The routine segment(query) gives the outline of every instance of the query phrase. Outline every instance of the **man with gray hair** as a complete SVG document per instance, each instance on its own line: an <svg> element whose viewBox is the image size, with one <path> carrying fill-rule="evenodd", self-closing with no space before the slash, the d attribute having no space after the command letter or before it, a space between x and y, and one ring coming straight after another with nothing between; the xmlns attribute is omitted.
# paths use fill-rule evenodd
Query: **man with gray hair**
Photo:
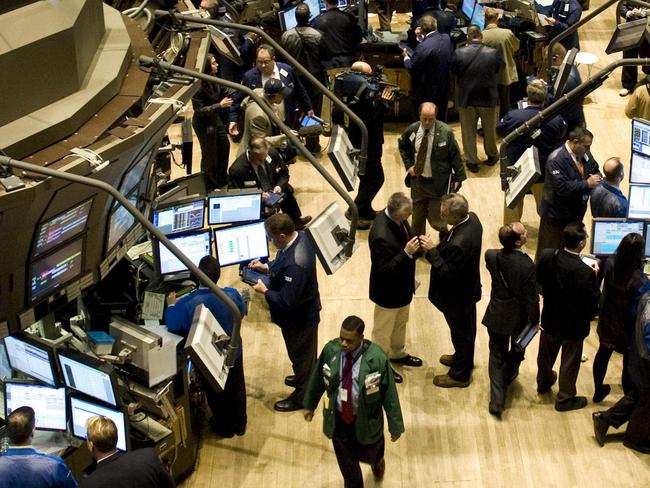
<svg viewBox="0 0 650 488"><path fill-rule="evenodd" d="M408 354L405 349L406 327L409 317L410 304L415 290L415 259L420 247L418 237L411 232L408 219L412 212L412 202L403 192L391 194L385 209L377 215L370 231L368 240L371 256L371 266L369 288L370 299L375 303L372 339L389 357L392 362L409 366L418 367L422 365L421 359ZM396 383L402 382L402 376L394 372Z"/></svg>
<svg viewBox="0 0 650 488"><path fill-rule="evenodd" d="M446 388L455 387L466 387L470 384L471 374L474 364L474 347L476 332L476 304L480 299L481 293L480 272L479 267L481 252L482 226L476 214L469 212L468 203L464 196L455 193L442 196L441 207L441 216L451 228L441 234L440 242L437 246L429 236L419 236L421 248L426 252L425 257L431 264L429 293L427 298L443 313L451 332L451 339L454 349L454 354L443 354L439 359L442 364L450 368L447 374L434 376L433 385Z"/></svg>

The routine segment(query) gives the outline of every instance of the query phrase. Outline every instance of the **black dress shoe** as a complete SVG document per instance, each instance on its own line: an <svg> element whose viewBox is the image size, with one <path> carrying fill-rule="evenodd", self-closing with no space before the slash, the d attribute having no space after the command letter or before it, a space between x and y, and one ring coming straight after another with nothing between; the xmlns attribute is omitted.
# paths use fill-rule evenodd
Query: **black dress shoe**
<svg viewBox="0 0 650 488"><path fill-rule="evenodd" d="M602 448L604 446L606 434L609 427L609 423L607 421L605 417L604 412L593 412L592 417L594 430L594 434L597 442Z"/></svg>
<svg viewBox="0 0 650 488"><path fill-rule="evenodd" d="M479 171L479 165L475 163L471 163L469 161L466 165L468 170L473 173L478 173Z"/></svg>
<svg viewBox="0 0 650 488"><path fill-rule="evenodd" d="M421 359L417 357L407 354L406 356L399 358L392 358L389 360L393 363L400 364L407 366L416 367L421 367L423 363Z"/></svg>
<svg viewBox="0 0 650 488"><path fill-rule="evenodd" d="M500 420L501 420L502 410L503 412L503 407L497 405L490 401L489 406L489 413L494 416Z"/></svg>
<svg viewBox="0 0 650 488"><path fill-rule="evenodd" d="M556 383L557 379L557 372L553 371L552 374L552 380L550 384L548 385L544 385L542 386L538 384L538 386L537 390L538 394L545 394L550 392L551 391L551 387Z"/></svg>
<svg viewBox="0 0 650 488"><path fill-rule="evenodd" d="M293 399L289 397L289 398L279 401L274 404L274 410L281 412L290 412L300 410L303 408L302 404Z"/></svg>
<svg viewBox="0 0 650 488"><path fill-rule="evenodd" d="M395 383L402 383L403 381L403 377L398 373L394 370L393 369L393 374Z"/></svg>
<svg viewBox="0 0 650 488"><path fill-rule="evenodd" d="M609 394L611 391L611 386L608 384L604 384L596 388L592 401L595 403L599 403L603 401Z"/></svg>
<svg viewBox="0 0 650 488"><path fill-rule="evenodd" d="M624 446L630 449L632 449L641 453L648 454L650 454L650 445L640 445L624 440L623 443Z"/></svg>
<svg viewBox="0 0 650 488"><path fill-rule="evenodd" d="M497 156L493 156L495 157L490 157L482 163L488 166L494 166L498 161L499 163L499 157Z"/></svg>
<svg viewBox="0 0 650 488"><path fill-rule="evenodd" d="M371 467L373 475L378 480L383 479L385 472L385 459L382 457L378 462Z"/></svg>
<svg viewBox="0 0 650 488"><path fill-rule="evenodd" d="M285 385L290 386L288 387L296 388L297 386L295 375L290 375L286 377L285 377L284 381Z"/></svg>
<svg viewBox="0 0 650 488"><path fill-rule="evenodd" d="M576 396L566 401L559 403L556 402L555 407L555 411L563 412L581 409L587 406L587 398L582 396Z"/></svg>

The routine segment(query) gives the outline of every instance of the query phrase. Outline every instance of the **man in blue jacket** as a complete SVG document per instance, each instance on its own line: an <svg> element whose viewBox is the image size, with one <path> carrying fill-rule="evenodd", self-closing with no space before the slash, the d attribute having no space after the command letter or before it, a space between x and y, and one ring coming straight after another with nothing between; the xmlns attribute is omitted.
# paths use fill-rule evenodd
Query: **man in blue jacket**
<svg viewBox="0 0 650 488"><path fill-rule="evenodd" d="M242 346L240 343L235 362L229 373L223 392L217 392L208 387L209 383L205 380L206 388L205 392L208 404L213 414L209 424L218 435L228 438L238 435L243 435L246 429L247 420L246 405L246 393L243 366ZM195 310L199 305L205 305L228 335L232 334L233 324L232 314L228 306L206 287L200 286L197 290L177 300L174 292L168 294L167 299L168 306L165 311L164 320L167 327L173 333L186 337L190 330ZM204 273L216 284L220 276L220 266L218 260L212 256L204 256L199 263L199 269ZM243 317L245 311L244 301L238 291L232 288L221 289L234 301Z"/></svg>

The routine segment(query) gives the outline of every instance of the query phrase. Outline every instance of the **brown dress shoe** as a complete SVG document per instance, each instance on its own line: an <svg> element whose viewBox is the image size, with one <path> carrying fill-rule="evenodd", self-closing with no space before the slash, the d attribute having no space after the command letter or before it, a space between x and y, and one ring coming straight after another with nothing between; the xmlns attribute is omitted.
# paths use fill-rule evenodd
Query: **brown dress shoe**
<svg viewBox="0 0 650 488"><path fill-rule="evenodd" d="M439 361L442 364L448 367L451 367L453 360L453 355L451 354L444 354L440 356Z"/></svg>
<svg viewBox="0 0 650 488"><path fill-rule="evenodd" d="M468 387L470 383L470 379L462 381L454 379L447 374L443 375L438 375L434 377L433 382L435 386L446 388L461 387Z"/></svg>
<svg viewBox="0 0 650 488"><path fill-rule="evenodd" d="M371 467L373 475L374 475L375 479L379 479L378 480L383 478L385 473L385 459L382 457L376 464Z"/></svg>

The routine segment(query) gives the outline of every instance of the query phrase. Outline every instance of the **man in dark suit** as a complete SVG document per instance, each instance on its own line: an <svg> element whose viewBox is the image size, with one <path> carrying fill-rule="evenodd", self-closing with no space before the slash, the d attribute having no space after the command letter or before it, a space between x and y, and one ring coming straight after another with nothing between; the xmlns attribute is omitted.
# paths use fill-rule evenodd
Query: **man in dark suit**
<svg viewBox="0 0 650 488"><path fill-rule="evenodd" d="M263 88L266 82L272 78L279 79L290 92L284 99L284 103L277 110L278 116L290 127L294 126L301 112L313 116L312 104L304 87L294 72L292 67L286 64L275 61L275 51L273 47L263 43L256 50L256 67L244 73L241 84L251 89ZM241 117L240 105L246 96L243 92L236 92L233 98L233 103L230 108L229 121L229 133L234 136L239 136L237 125Z"/></svg>
<svg viewBox="0 0 650 488"><path fill-rule="evenodd" d="M582 12L582 7L579 0L554 0L551 10L551 17L546 16L546 20L551 27L548 33L548 38L552 39L575 24L580 20ZM567 49L576 48L580 49L578 30L566 37L561 42Z"/></svg>
<svg viewBox="0 0 650 488"><path fill-rule="evenodd" d="M451 191L458 191L466 177L460 154L460 150L450 127L437 119L437 108L433 103L425 102L419 108L420 121L410 125L401 135L398 141L399 152L407 172L406 178L407 186L411 186L411 197L413 201L413 235L424 235L427 220L434 229L439 231L446 230L446 225L440 215L440 197Z"/></svg>
<svg viewBox="0 0 650 488"><path fill-rule="evenodd" d="M377 215L369 234L368 242L371 256L371 265L369 287L370 300L375 303L372 339L391 359L394 363L417 367L422 366L422 360L407 353L405 348L406 332L410 306L415 289L415 255L420 249L418 236L413 236L407 220L412 212L412 201L400 191L390 196L385 210ZM396 382L401 383L403 377L394 371Z"/></svg>
<svg viewBox="0 0 650 488"><path fill-rule="evenodd" d="M349 13L338 10L338 0L325 0L327 10L312 20L312 26L323 33L323 40L326 50L329 54L328 58L323 60L323 65L326 69L351 66L356 57L356 50L364 37L355 17Z"/></svg>
<svg viewBox="0 0 650 488"><path fill-rule="evenodd" d="M426 258L431 264L429 292L428 298L444 315L450 330L454 351L453 355L445 354L440 357L440 362L450 368L447 374L434 376L433 384L440 387L469 387L474 361L474 348L476 332L476 304L480 299L481 293L480 272L479 268L481 253L482 226L476 214L469 212L467 200L460 194L454 193L442 196L441 209L441 216L451 227L448 232L441 233L440 243L436 246L429 236L420 236L420 245L426 252Z"/></svg>
<svg viewBox="0 0 650 488"><path fill-rule="evenodd" d="M581 260L580 253L586 244L588 238L583 222L572 222L564 228L563 236L565 245L564 249L543 249L537 264L537 281L541 286L544 299L541 322L542 329L537 360L538 367L537 382L538 393L542 394L549 393L558 376L552 369L561 348L562 350L559 377L559 390L555 403L555 409L560 412L584 408L588 400L582 396L576 396L576 382L579 371L584 339L589 335L590 323L597 313L600 291L596 277L597 269L593 269Z"/></svg>
<svg viewBox="0 0 650 488"><path fill-rule="evenodd" d="M290 177L288 168L277 151L270 148L268 143L263 137L255 137L250 140L247 151L236 159L232 164L229 170L230 187L243 189L250 188L257 188L263 190L263 200L267 201L269 193L284 193L284 198L280 204L280 208L291 218L298 229L302 229L311 219L310 215L302 217L301 211L294 195L293 189L289 184Z"/></svg>
<svg viewBox="0 0 650 488"><path fill-rule="evenodd" d="M571 222L582 221L585 214L590 193L602 180L598 164L593 158L589 150L593 140L593 134L586 129L578 127L569 134L569 138L564 145L552 152L547 161L544 188L541 209L541 216L536 257L536 261L542 249L547 248L562 248L562 237L564 227Z"/></svg>
<svg viewBox="0 0 650 488"><path fill-rule="evenodd" d="M90 468L88 477L80 482L80 488L172 488L176 486L170 474L161 461L156 451L152 448L139 449L127 452L120 452L116 449L118 437L117 428L111 419L104 417L96 416L89 419L86 426L87 432L87 446L95 462Z"/></svg>
<svg viewBox="0 0 650 488"><path fill-rule="evenodd" d="M316 254L308 238L304 233L296 231L293 221L285 214L276 214L265 220L268 237L278 250L277 258L267 264L255 260L249 265L255 270L269 273L270 283L268 287L260 279L253 287L256 292L263 294L269 306L272 321L280 327L295 374L285 378L285 385L296 388L289 397L275 403L274 408L278 411L287 412L301 409L306 384L317 355L317 337L321 306L316 269Z"/></svg>
<svg viewBox="0 0 650 488"><path fill-rule="evenodd" d="M489 412L500 419L504 407L508 387L518 375L520 363L523 359L523 351L514 347L514 341L528 323L536 327L539 322L539 299L536 287L535 266L530 257L521 250L527 239L527 231L520 222L503 225L499 231L499 240L504 248L500 250L487 250L485 256L486 266L492 278L491 295L482 323L487 327L489 336L489 363L490 393Z"/></svg>
<svg viewBox="0 0 650 488"><path fill-rule="evenodd" d="M483 147L487 156L486 165L491 166L498 162L498 151L496 143L496 126L498 118L499 102L497 87L497 74L505 65L501 54L495 49L482 44L482 36L480 28L476 25L470 25L467 31L468 44L464 47L457 49L454 53L451 67L457 79L458 97L458 107L460 119L463 147L468 169L475 173L479 171L479 161L476 148L477 122L481 119L484 140Z"/></svg>
<svg viewBox="0 0 650 488"><path fill-rule="evenodd" d="M445 122L449 95L450 67L453 52L453 48L449 35L437 32L437 20L432 15L425 15L420 18L418 25L420 33L424 38L415 49L412 57L409 57L407 50L403 49L404 65L411 75L412 97L414 109L418 109L423 102L433 102L438 108L438 118Z"/></svg>
<svg viewBox="0 0 650 488"><path fill-rule="evenodd" d="M538 157L542 174L541 178L534 183L531 189L536 201L538 214L540 211L546 162L550 153L561 145L564 141L566 130L566 123L559 114L541 124L539 134L534 139L529 135L518 137L508 145L506 151L507 161L501 161L501 172L502 189L507 189L506 171L507 167L516 163L521 156L529 147L534 146L538 149ZM541 111L547 98L547 90L542 80L533 80L527 87L527 107L520 109L510 110L498 123L496 129L498 136L504 137L533 117ZM517 222L521 219L523 211L523 198L515 208L511 209L504 205L504 224L511 222Z"/></svg>

